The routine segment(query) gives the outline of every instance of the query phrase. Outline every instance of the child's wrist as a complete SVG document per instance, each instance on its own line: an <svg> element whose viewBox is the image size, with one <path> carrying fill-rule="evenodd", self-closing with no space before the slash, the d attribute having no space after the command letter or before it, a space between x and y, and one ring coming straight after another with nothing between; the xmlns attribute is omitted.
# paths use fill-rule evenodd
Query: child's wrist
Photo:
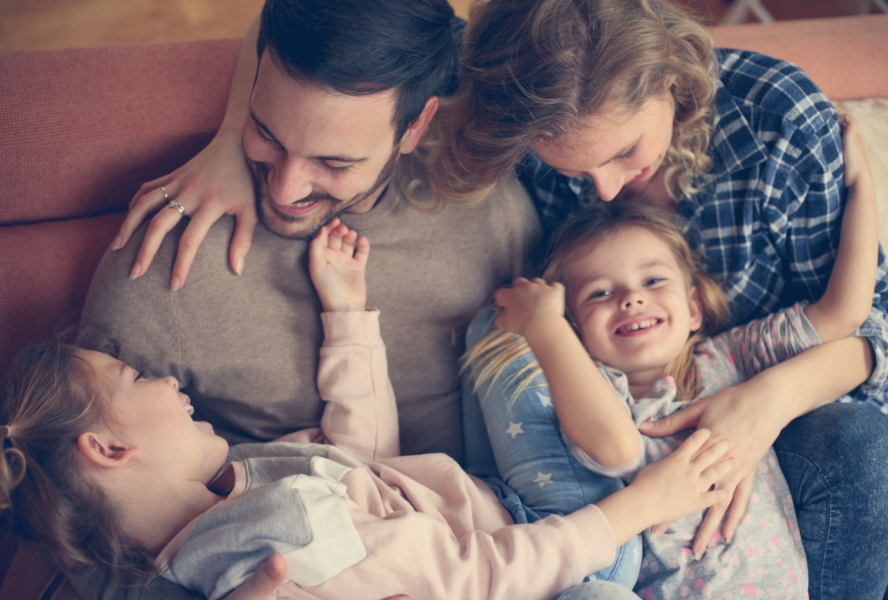
<svg viewBox="0 0 888 600"><path fill-rule="evenodd" d="M570 327L565 317L555 313L541 313L528 320L523 328L522 334L530 344L532 340L543 339L550 336L557 336L562 334L564 325Z"/></svg>
<svg viewBox="0 0 888 600"><path fill-rule="evenodd" d="M346 299L338 298L334 300L329 300L322 298L321 301L322 308L324 312L358 312L366 310L366 298L360 298Z"/></svg>

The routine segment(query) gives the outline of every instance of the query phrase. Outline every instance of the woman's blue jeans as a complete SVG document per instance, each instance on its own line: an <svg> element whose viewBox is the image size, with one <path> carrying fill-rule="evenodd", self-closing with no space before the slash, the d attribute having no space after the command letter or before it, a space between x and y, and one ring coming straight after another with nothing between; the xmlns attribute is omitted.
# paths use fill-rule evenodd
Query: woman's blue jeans
<svg viewBox="0 0 888 600"><path fill-rule="evenodd" d="M888 600L888 436L888 416L866 405L834 403L822 407L791 422L776 440L774 447L793 498L809 568L809 594L811 600Z"/></svg>
<svg viewBox="0 0 888 600"><path fill-rule="evenodd" d="M491 387L489 381L475 393L473 381L463 377L463 423L466 451L466 470L486 481L496 493L517 523L532 522L553 514L567 514L598 501L624 486L621 480L598 476L582 466L571 456L560 434L560 429L545 384L545 379L541 376L510 405L513 386L502 383L530 360L530 356L511 362ZM631 589L636 582L641 562L641 539L637 536L617 550L616 559L612 565L592 575L594 579L612 581ZM491 330L494 312L490 309L477 316L467 331L467 347L471 348ZM590 539L589 544L599 544L600 540Z"/></svg>
<svg viewBox="0 0 888 600"><path fill-rule="evenodd" d="M809 569L809 592L811 600L888 600L888 416L868 406L833 402L791 422L773 444L793 497ZM502 383L531 359L527 356L508 365L493 387L488 382L475 393L472 382L463 377L463 408L467 471L488 480L518 522L537 520L550 514L567 513L597 501L623 486L621 482L595 475L577 463L566 449L542 376L509 407L513 387ZM612 580L632 588L639 569L633 555L642 553L638 537L619 550L614 565L595 574L596 579ZM492 329L493 310L484 311L474 319L466 336L469 349Z"/></svg>

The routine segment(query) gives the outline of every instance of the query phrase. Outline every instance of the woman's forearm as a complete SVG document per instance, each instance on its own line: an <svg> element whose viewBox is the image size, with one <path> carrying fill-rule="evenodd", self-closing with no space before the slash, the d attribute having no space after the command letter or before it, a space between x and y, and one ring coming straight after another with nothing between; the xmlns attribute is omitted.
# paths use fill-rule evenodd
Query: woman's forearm
<svg viewBox="0 0 888 600"><path fill-rule="evenodd" d="M868 379L873 367L872 349L867 339L860 337L850 337L814 347L790 359L771 367L744 383L754 393L759 392L773 404L770 408L778 410L783 425L819 407L832 402L847 394Z"/></svg>
<svg viewBox="0 0 888 600"><path fill-rule="evenodd" d="M240 49L230 89L224 117L219 133L227 133L236 134L239 138L243 124L248 112L251 92L258 65L258 58L256 49L259 27L259 18L258 15L246 33Z"/></svg>

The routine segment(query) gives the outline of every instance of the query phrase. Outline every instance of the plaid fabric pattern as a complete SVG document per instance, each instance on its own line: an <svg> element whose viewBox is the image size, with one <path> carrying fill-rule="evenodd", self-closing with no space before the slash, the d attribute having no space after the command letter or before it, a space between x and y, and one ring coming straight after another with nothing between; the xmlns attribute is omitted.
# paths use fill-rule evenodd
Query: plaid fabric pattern
<svg viewBox="0 0 888 600"><path fill-rule="evenodd" d="M709 151L713 164L709 173L698 181L699 193L679 198L677 212L688 220L686 236L707 260L706 269L726 291L732 312L732 325L741 324L803 300L816 301L824 293L838 245L845 194L841 133L835 108L804 72L795 65L752 52L719 49L720 78L715 104L717 118ZM578 208L599 201L591 178L568 178L542 163L536 155L530 155L518 167L519 176L533 197L547 235ZM879 270L871 315L857 333L870 339L877 361L871 378L851 397L842 400L868 403L888 414L885 400L888 381L888 274L884 255L880 249Z"/></svg>

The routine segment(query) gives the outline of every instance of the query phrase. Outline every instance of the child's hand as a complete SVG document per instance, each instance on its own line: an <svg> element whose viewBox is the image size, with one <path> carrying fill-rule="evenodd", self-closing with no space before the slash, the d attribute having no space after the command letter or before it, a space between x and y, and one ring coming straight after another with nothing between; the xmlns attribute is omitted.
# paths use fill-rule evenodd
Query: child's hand
<svg viewBox="0 0 888 600"><path fill-rule="evenodd" d="M361 311L365 309L366 301L366 288L365 269L369 253L369 241L364 237L358 237L357 233L339 222L339 218L335 218L320 229L310 244L309 253L309 268L311 277L325 312L342 311Z"/></svg>
<svg viewBox="0 0 888 600"><path fill-rule="evenodd" d="M731 446L730 440L722 440L700 450L711 435L708 429L698 429L671 455L644 468L629 487L640 487L652 500L648 507L651 512L650 522L658 524L671 523L688 515L696 513L726 499L727 490L711 490L712 486L731 471L735 459L724 456Z"/></svg>
<svg viewBox="0 0 888 600"><path fill-rule="evenodd" d="M497 328L521 335L526 335L528 328L541 319L553 318L563 318L565 307L565 291L563 285L559 283L547 284L541 277L530 280L520 277L515 279L512 286L500 288L494 295L494 300L498 310L495 322Z"/></svg>
<svg viewBox="0 0 888 600"><path fill-rule="evenodd" d="M870 180L872 175L863 141L859 133L856 118L849 114L841 114L838 120L842 126L843 150L845 169L845 182L847 187L853 187L863 178Z"/></svg>

